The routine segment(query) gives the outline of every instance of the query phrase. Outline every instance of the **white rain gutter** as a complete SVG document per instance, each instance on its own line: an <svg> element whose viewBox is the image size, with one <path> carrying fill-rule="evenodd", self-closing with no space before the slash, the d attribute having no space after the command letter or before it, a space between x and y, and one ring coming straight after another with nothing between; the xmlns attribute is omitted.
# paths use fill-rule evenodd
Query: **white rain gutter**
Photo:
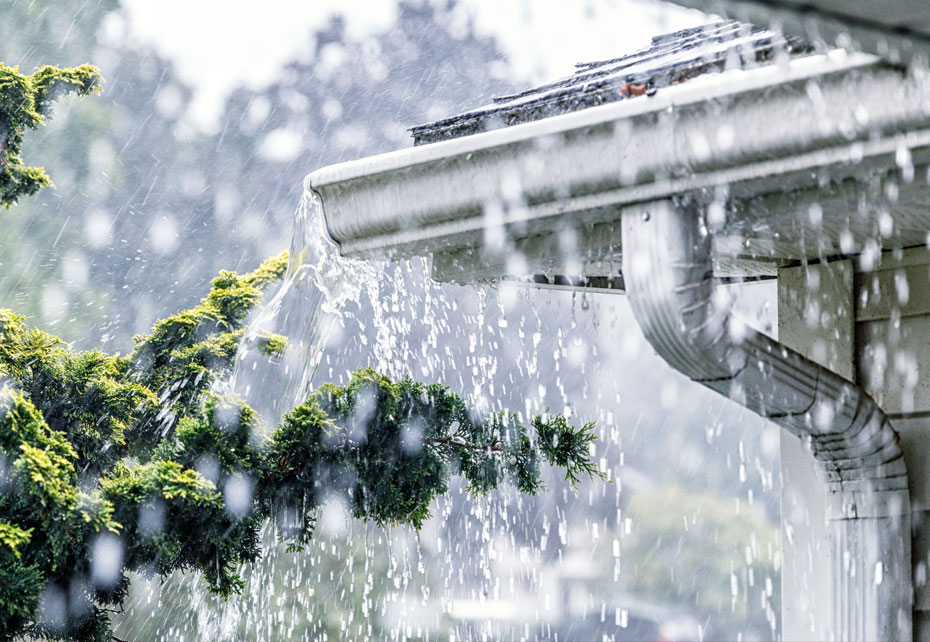
<svg viewBox="0 0 930 642"><path fill-rule="evenodd" d="M884 412L861 388L759 332L733 320L727 295L715 288L711 259L711 236L704 224L703 206L693 201L676 204L666 200L628 208L623 214L623 271L626 289L634 314L651 346L676 370L777 424L806 442L814 456L827 487L834 593L838 598L832 630L839 640L912 640L911 529L907 471L898 437Z"/></svg>
<svg viewBox="0 0 930 642"><path fill-rule="evenodd" d="M307 186L320 194L329 233L345 255L369 259L433 255L434 275L457 265L467 279L506 274L485 251L483 235L492 227L532 249L526 261L546 260L541 239L570 227L592 231L590 242L606 241L607 252L622 258L624 278L638 321L658 352L676 369L786 428L810 444L829 490L835 590L838 600L834 633L847 640L910 639L912 598L908 483L896 435L879 407L860 388L759 333L732 322L712 283L712 236L702 230L701 206L674 203L699 203L718 187L726 187L729 203L800 189L815 192L832 182L894 167L903 149L921 173L930 158L930 85L870 56L837 54L797 59L751 70L703 76L660 91L655 97L621 101L547 119L324 168L308 175ZM831 215L849 227L858 223L848 210L824 210L824 226ZM929 225L920 218L915 243L922 243ZM795 207L789 199L773 198L771 207Z"/></svg>
<svg viewBox="0 0 930 642"><path fill-rule="evenodd" d="M495 224L511 239L538 239L575 224L598 237L597 224L618 245L608 251L619 256L618 210L623 206L727 184L734 199L794 188L818 188L824 181L862 175L874 166L891 166L900 147L910 148L916 166L930 155L930 88L922 81L908 81L902 71L879 64L873 56L838 51L748 70L702 76L647 97L618 102L493 131L370 157L317 170L307 177L307 186L321 195L329 232L346 256L390 259L433 253L435 272L458 262L468 271L498 258L486 254L469 264L463 253L480 253L486 229ZM554 252L532 248L524 253L540 256ZM489 204L518 204L496 212Z"/></svg>

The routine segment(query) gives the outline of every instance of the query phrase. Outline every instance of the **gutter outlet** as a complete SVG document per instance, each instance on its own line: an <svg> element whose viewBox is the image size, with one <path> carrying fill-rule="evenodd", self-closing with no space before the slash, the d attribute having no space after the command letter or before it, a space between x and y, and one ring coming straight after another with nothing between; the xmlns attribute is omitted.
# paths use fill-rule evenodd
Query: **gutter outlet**
<svg viewBox="0 0 930 642"><path fill-rule="evenodd" d="M897 435L884 412L860 387L733 318L727 293L714 285L711 257L712 236L704 222L704 206L695 200L663 200L625 208L622 218L623 270L626 289L636 318L652 347L677 371L769 419L803 440L815 458L828 495L828 519L831 538L831 568L834 599L832 637L844 640L912 640L911 528L907 471Z"/></svg>

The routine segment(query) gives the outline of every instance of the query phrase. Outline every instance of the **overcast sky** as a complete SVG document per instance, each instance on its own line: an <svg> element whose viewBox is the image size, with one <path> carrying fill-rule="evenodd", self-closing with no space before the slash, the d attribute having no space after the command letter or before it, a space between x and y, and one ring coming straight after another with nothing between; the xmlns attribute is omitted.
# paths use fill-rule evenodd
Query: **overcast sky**
<svg viewBox="0 0 930 642"><path fill-rule="evenodd" d="M192 117L205 128L217 121L224 96L240 83L256 88L272 82L280 65L300 54L307 45L307 32L324 24L334 12L344 12L351 35L362 37L388 28L394 20L396 7L394 0L124 0L133 36L154 44L163 55L175 61L180 77L197 90ZM704 15L655 0L461 0L462 10L470 12L480 33L495 36L511 61L515 76L528 82L540 82L570 73L574 62L607 58L648 45L651 36L706 22Z"/></svg>

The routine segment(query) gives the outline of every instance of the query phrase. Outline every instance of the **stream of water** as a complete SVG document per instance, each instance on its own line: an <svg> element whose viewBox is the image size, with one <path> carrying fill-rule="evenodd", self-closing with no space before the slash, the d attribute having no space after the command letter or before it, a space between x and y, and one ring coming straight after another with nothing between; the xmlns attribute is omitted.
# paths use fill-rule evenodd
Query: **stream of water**
<svg viewBox="0 0 930 642"><path fill-rule="evenodd" d="M237 354L235 371L227 384L228 390L241 396L272 427L276 426L288 411L305 401L311 390L311 382L331 333L342 321L343 309L348 301L358 301L364 287L377 289L376 269L372 264L343 258L326 231L321 199L311 190L306 187L296 213L287 273L283 284L250 324ZM260 350L260 338L269 333L282 335L288 339L284 355L270 356Z"/></svg>
<svg viewBox="0 0 930 642"><path fill-rule="evenodd" d="M339 496L322 503L318 530L304 554L288 554L267 531L262 563L242 568L246 585L241 599L225 601L211 599L198 580L164 589L181 591L171 618L177 628L161 631L165 639L456 639L602 639L602 633L637 635L637 593L663 603L656 590L681 592L688 606L700 601L699 619L683 606L656 611L687 628L691 640L698 620L712 634L728 639L746 631L761 637L774 634L778 577L773 571L777 549L762 521L766 505L777 506L777 439L761 439L763 423L708 391L681 394L681 382L647 349L623 297L564 292L440 284L432 280L425 260L376 265L343 258L328 238L319 197L306 190L296 212L287 278L252 321L226 389L241 395L272 427L322 381L344 384L356 368L370 366L390 377L444 383L479 410L511 410L527 418L547 410L567 414L575 421L597 421L598 440L592 455L612 483L586 483L574 495L555 470L543 471L547 491L530 498L505 487L485 498L471 497L457 478L421 530L380 529L351 519ZM675 470L693 486L707 485L700 471L731 468L739 486L722 474L715 476L716 491L742 495L735 513L753 516L753 529L726 536L753 549L752 559L729 552L695 571L693 559L662 549L660 570L646 568L642 560L653 559L656 527L674 533L669 543L717 541L723 524L707 520L720 513L733 520L731 505L708 496L671 489L654 471ZM288 337L286 354L273 359L259 350L261 334L269 332ZM656 503L675 520L648 527ZM697 572L714 591L697 591L690 578ZM134 606L141 621L154 603ZM656 443L674 444L673 455Z"/></svg>

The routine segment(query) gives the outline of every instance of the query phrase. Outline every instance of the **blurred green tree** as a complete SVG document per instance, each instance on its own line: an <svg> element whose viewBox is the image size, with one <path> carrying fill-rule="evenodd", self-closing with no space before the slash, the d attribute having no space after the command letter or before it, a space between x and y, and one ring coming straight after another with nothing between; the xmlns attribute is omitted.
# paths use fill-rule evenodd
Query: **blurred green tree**
<svg viewBox="0 0 930 642"><path fill-rule="evenodd" d="M35 195L41 188L51 186L51 181L43 168L25 166L20 155L26 129L36 129L45 122L46 116L50 114L54 100L65 94L73 92L83 96L100 89L100 75L97 69L89 65L66 69L49 66L43 67L30 76L21 75L16 67L10 68L0 63L0 204L7 208L17 203L21 197Z"/></svg>

